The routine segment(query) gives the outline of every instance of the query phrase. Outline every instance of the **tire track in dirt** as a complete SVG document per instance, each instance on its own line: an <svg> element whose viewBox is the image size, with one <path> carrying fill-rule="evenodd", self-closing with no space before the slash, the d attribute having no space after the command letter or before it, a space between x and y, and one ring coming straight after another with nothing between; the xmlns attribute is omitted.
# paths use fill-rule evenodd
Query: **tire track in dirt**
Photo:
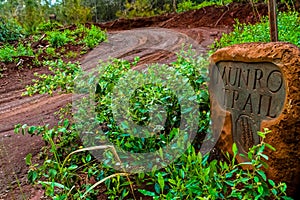
<svg viewBox="0 0 300 200"><path fill-rule="evenodd" d="M19 123L24 124L35 125L48 124L53 125L57 120L52 114L72 100L72 94L55 94L51 97L44 95L35 95L31 97L20 97L24 89L17 87L8 88L0 89L0 199L10 199L16 187L18 191L16 178L20 181L21 187L26 184L26 174L27 168L23 159L29 152L36 156L43 143L39 137L22 136L13 134L14 125ZM107 61L110 57L113 58L132 59L137 56L141 57L140 66L141 67L148 63L157 62L166 63L176 58L175 53L181 49L183 43L188 44L192 44L194 48L198 53L202 54L206 52L206 46L212 43L217 34L227 31L223 29L198 28L189 30L175 30L156 28L144 28L138 29L109 33L108 41L101 44L85 56L81 61L82 68L85 70L90 70L97 66L99 60ZM24 86L31 82L23 82ZM15 199L22 199L20 196Z"/></svg>

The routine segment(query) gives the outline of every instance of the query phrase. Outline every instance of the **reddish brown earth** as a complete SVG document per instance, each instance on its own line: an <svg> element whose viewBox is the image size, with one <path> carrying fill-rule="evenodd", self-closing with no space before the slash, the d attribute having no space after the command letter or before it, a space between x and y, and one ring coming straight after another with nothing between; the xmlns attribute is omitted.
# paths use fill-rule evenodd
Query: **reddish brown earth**
<svg viewBox="0 0 300 200"><path fill-rule="evenodd" d="M101 24L97 24L102 28L110 30L124 30L136 28L147 27L176 28L174 29L187 29L201 27L212 27L210 28L220 27L224 28L225 27L231 29L235 23L235 19L239 19L239 22L244 23L249 23L253 24L259 21L261 17L268 15L268 9L267 4L262 3L256 4L253 6L248 3L232 3L228 5L221 7L216 7L212 6L203 8L198 10L194 10L178 14L173 13L155 17L129 19L119 19L115 21ZM284 11L288 9L286 4L278 4L279 11ZM299 11L300 9L300 2L294 5L296 10Z"/></svg>
<svg viewBox="0 0 300 200"><path fill-rule="evenodd" d="M83 57L78 59L81 63L84 69L90 69L97 65L99 59L105 60L109 57L114 57L127 59L131 59L136 56L141 56L141 67L146 63L157 62L166 63L172 61L175 57L174 53L179 51L182 43L193 43L196 50L200 53L205 53L207 46L213 42L215 38L219 38L222 33L229 31L234 23L234 18L239 18L241 22L248 22L255 23L260 16L267 14L267 8L265 4L260 4L254 9L248 4L232 4L228 6L216 8L212 7L180 14L171 14L157 17L143 18L128 20L121 19L116 21L97 25L108 30L109 36L107 43L103 43ZM43 144L42 140L38 137L23 136L14 134L14 125L19 123L32 125L55 124L58 120L53 113L66 104L71 101L71 95L55 95L51 97L44 95L36 95L32 97L21 97L21 93L26 85L31 83L34 72L45 73L49 73L46 68L22 69L13 68L9 69L4 72L4 77L0 79L0 199L43 199L43 191L39 190L38 186L32 186L28 184L26 174L28 169L24 161L24 157L31 152L36 160L39 151ZM252 14L255 9L258 13Z"/></svg>

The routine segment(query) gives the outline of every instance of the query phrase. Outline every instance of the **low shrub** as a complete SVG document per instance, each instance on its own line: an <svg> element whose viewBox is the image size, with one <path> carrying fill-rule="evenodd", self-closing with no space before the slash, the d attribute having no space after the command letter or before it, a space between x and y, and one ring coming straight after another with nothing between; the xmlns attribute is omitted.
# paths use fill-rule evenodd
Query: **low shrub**
<svg viewBox="0 0 300 200"><path fill-rule="evenodd" d="M33 80L32 80L34 84L26 86L26 91L21 95L26 95L31 96L35 94L47 94L52 95L54 91L58 90L60 88L61 92L70 93L73 91L75 77L79 75L81 72L81 68L79 64L80 63L66 63L61 60L57 60L55 61L47 61L43 62L43 65L48 67L52 74L39 74L35 73L34 75L38 78Z"/></svg>
<svg viewBox="0 0 300 200"><path fill-rule="evenodd" d="M116 15L118 17L126 18L143 17L148 17L157 15L172 11L171 10L169 4L164 4L163 9L161 8L156 7L151 4L155 2L153 2L149 0L137 0L135 1L126 1L125 6L124 4L124 9L117 12Z"/></svg>
<svg viewBox="0 0 300 200"><path fill-rule="evenodd" d="M16 57L23 56L34 56L34 53L30 46L25 46L27 45L20 44L16 47L15 47L11 45L7 44L0 48L0 61L3 62L9 62L18 61L18 58Z"/></svg>
<svg viewBox="0 0 300 200"><path fill-rule="evenodd" d="M48 40L51 46L56 48L61 47L69 43L75 43L76 41L80 44L85 44L85 46L89 48L93 48L101 42L106 40L107 36L106 33L99 28L93 25L89 28L86 27L82 25L78 25L75 30L71 30L67 29L63 31L53 30L55 31L47 31L46 33L47 35L46 40Z"/></svg>
<svg viewBox="0 0 300 200"><path fill-rule="evenodd" d="M267 166L264 160L268 160L268 157L264 154L265 148L275 149L264 141L264 137L271 131L266 130L263 132L258 132L262 139L261 143L249 149L248 155L242 155L250 160L248 162L237 164L235 159L238 154L238 150L235 144L232 146L233 156L230 156L227 151L226 156L227 160L223 161L213 160L209 162L208 159L208 155L202 156L201 153L196 153L193 147L190 149L176 161L162 172L159 172L147 174L154 185L154 191L150 191L142 189L140 192L155 199L259 199L263 200L268 198L273 199L292 199L286 196L286 183L280 183L277 184L266 176L263 168ZM251 168L246 170L242 169L243 164Z"/></svg>
<svg viewBox="0 0 300 200"><path fill-rule="evenodd" d="M212 46L213 50L235 44L250 42L270 42L269 22L268 17L264 17L261 22L253 25L249 24L242 24L238 22L234 25L234 29L231 33L227 34L223 34L220 40L216 41ZM300 17L298 12L285 12L287 13L280 12L278 15L278 31L279 41L283 41L292 43L300 47L300 22L299 17Z"/></svg>
<svg viewBox="0 0 300 200"><path fill-rule="evenodd" d="M187 11L197 9L197 7L195 3L190 0L186 0L182 2L177 5L177 11L178 13Z"/></svg>
<svg viewBox="0 0 300 200"><path fill-rule="evenodd" d="M24 31L23 29L15 20L11 19L5 19L1 17L0 18L0 42L5 43L17 40L23 36L24 35Z"/></svg>
<svg viewBox="0 0 300 200"><path fill-rule="evenodd" d="M51 129L48 125L40 126L17 125L14 130L23 134L41 135L49 146L43 147L43 153L46 158L42 165L32 163L30 153L26 158L26 162L29 166L28 178L31 183L37 183L43 185L46 195L55 199L95 199L99 194L98 186L104 183L107 189L106 193L109 199L123 199L134 198L135 194L150 196L154 199L223 199L230 198L263 199L267 198L276 199L289 199L285 193L286 187L285 183L277 183L267 178L263 170L266 166L264 159L269 159L264 153L265 148L275 149L263 141L268 131L258 133L262 138L262 142L250 149L247 156L250 162L237 164L235 160L238 151L235 144L232 148L234 153L233 158L226 153L226 161L209 160L209 156L198 153L200 143L190 146L175 162L160 170L153 166L152 171L146 173L142 172L132 175L125 173L120 173L108 166L109 162L116 161L121 157L114 148L105 144L83 149L79 134L81 126L92 126L95 119L95 125L103 127L103 134L96 130L96 141L100 143L108 138L115 146L125 149L130 152L151 152L169 142L178 130L176 118L180 101L172 92L159 85L140 85L129 99L131 105L125 108L126 113L133 117L135 122L141 125L147 125L151 110L155 104L166 104L165 108L171 119L165 123L171 127L162 129L158 137L135 138L129 133L128 124L116 124L113 118L112 107L115 102L110 98L115 89L121 89L118 84L131 68L137 64L138 58L132 63L122 60L115 59L110 62L101 64L97 76L86 77L89 84L93 86L94 80L99 80L94 87L95 93L93 99L96 103L96 109L97 115L91 120L87 109L78 110L90 120L82 123L70 121L66 117L72 115L71 106L65 107L59 112L60 122ZM195 91L195 95L191 97L200 105L198 127L197 134L209 134L209 98L207 88L207 60L202 58L196 58L189 53L182 52L178 57L177 61L171 64L168 70L184 77ZM37 81L31 89L27 90L27 96L36 93L49 93L60 88L65 92L73 92L74 86L69 82L77 76L77 67L60 63L48 64L53 67L62 65L61 69L53 70L54 75L40 75L41 81ZM103 149L103 158L100 164L88 151ZM241 165L251 165L253 170L242 170ZM86 85L81 87L81 82L77 82L79 91L86 91ZM164 153L160 153L159 162L163 162ZM132 79L132 84L139 83L137 79ZM147 71L151 78L152 71ZM133 181L136 190L134 195ZM93 134L87 130L85 134ZM160 115L156 112L154 117ZM166 79L173 78L169 75Z"/></svg>
<svg viewBox="0 0 300 200"><path fill-rule="evenodd" d="M62 46L70 42L72 42L75 40L72 38L68 37L67 33L66 31L62 32L58 31L49 31L51 32L47 32L47 36L46 38L49 42L52 47L57 48Z"/></svg>
<svg viewBox="0 0 300 200"><path fill-rule="evenodd" d="M201 1L201 3L198 3L194 1L190 0L185 0L179 3L178 3L177 7L177 11L178 13L187 11L192 10L200 9L206 7L215 5L216 6L223 6L230 3L234 1L235 0L221 0L205 1Z"/></svg>
<svg viewBox="0 0 300 200"><path fill-rule="evenodd" d="M93 25L92 25L90 29L86 29L86 32L83 41L87 47L91 49L93 48L101 42L106 40L107 38L107 37L104 31L103 31L99 28Z"/></svg>
<svg viewBox="0 0 300 200"><path fill-rule="evenodd" d="M64 26L60 24L61 23L55 22L47 21L49 22L44 22L40 24L39 25L37 28L38 31L41 32L54 31L58 29L58 28L62 28Z"/></svg>

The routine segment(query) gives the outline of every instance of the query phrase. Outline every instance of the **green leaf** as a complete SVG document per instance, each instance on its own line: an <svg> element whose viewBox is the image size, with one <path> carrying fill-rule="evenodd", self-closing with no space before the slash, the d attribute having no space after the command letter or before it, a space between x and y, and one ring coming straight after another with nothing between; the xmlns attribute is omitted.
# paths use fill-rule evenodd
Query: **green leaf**
<svg viewBox="0 0 300 200"><path fill-rule="evenodd" d="M21 124L17 124L16 126L15 124L14 133L17 134L19 133L19 130L21 126Z"/></svg>
<svg viewBox="0 0 300 200"><path fill-rule="evenodd" d="M27 124L23 124L21 127L22 136L23 135L25 135L25 129L27 128Z"/></svg>
<svg viewBox="0 0 300 200"><path fill-rule="evenodd" d="M249 160L252 160L253 158L253 152L251 150L248 152L248 156Z"/></svg>
<svg viewBox="0 0 300 200"><path fill-rule="evenodd" d="M32 134L30 135L34 134L34 133L37 128L34 126L32 126L28 128L28 134Z"/></svg>
<svg viewBox="0 0 300 200"><path fill-rule="evenodd" d="M34 182L37 178L38 177L38 173L35 171L30 170L28 173L27 177L28 177L29 182L34 183Z"/></svg>
<svg viewBox="0 0 300 200"><path fill-rule="evenodd" d="M268 156L264 154L260 154L260 156L264 158L266 160L268 160Z"/></svg>
<svg viewBox="0 0 300 200"><path fill-rule="evenodd" d="M125 197L129 194L129 193L130 192L125 189L123 190L121 196L123 200L124 198Z"/></svg>
<svg viewBox="0 0 300 200"><path fill-rule="evenodd" d="M266 168L268 168L268 164L265 162L261 160L260 159L260 163Z"/></svg>
<svg viewBox="0 0 300 200"><path fill-rule="evenodd" d="M280 191L283 192L285 192L287 187L286 183L281 183L282 185L282 187L280 187Z"/></svg>
<svg viewBox="0 0 300 200"><path fill-rule="evenodd" d="M54 187L58 187L64 189L69 190L69 188L59 183L55 182L50 182L42 181L37 182L44 185L53 185Z"/></svg>
<svg viewBox="0 0 300 200"><path fill-rule="evenodd" d="M275 186L275 182L273 180L269 179L268 180L269 184L273 187Z"/></svg>
<svg viewBox="0 0 300 200"><path fill-rule="evenodd" d="M261 170L257 170L257 173L262 177L264 181L266 181L266 177L267 178L265 173Z"/></svg>
<svg viewBox="0 0 300 200"><path fill-rule="evenodd" d="M168 182L174 185L176 185L176 181L173 179L168 179Z"/></svg>
<svg viewBox="0 0 300 200"><path fill-rule="evenodd" d="M154 188L156 193L159 194L160 194L160 188L159 184L155 183Z"/></svg>
<svg viewBox="0 0 300 200"><path fill-rule="evenodd" d="M165 184L164 179L161 173L159 173L158 176L158 182L160 186L162 192L163 194L164 186Z"/></svg>
<svg viewBox="0 0 300 200"><path fill-rule="evenodd" d="M227 178L231 178L233 175L238 169L237 167L236 169L235 169L228 173L226 173L225 177Z"/></svg>
<svg viewBox="0 0 300 200"><path fill-rule="evenodd" d="M238 149L236 143L233 143L232 148L233 154L234 152L234 156L235 158L238 152Z"/></svg>
<svg viewBox="0 0 300 200"><path fill-rule="evenodd" d="M263 186L261 185L259 185L258 188L258 192L262 195L264 192Z"/></svg>
<svg viewBox="0 0 300 200"><path fill-rule="evenodd" d="M183 178L184 180L185 174L184 170L181 169L179 170L181 178Z"/></svg>
<svg viewBox="0 0 300 200"><path fill-rule="evenodd" d="M159 156L162 158L160 159L164 159L163 149L161 147L159 150Z"/></svg>
<svg viewBox="0 0 300 200"><path fill-rule="evenodd" d="M231 181L227 180L229 181L224 181L226 184L232 187L234 186L234 182L232 181Z"/></svg>
<svg viewBox="0 0 300 200"><path fill-rule="evenodd" d="M250 178L246 177L242 178L239 180L244 183L247 183L245 182L249 181Z"/></svg>
<svg viewBox="0 0 300 200"><path fill-rule="evenodd" d="M274 147L267 143L265 143L266 147L267 147L273 151L277 151L276 150Z"/></svg>
<svg viewBox="0 0 300 200"><path fill-rule="evenodd" d="M264 135L267 135L263 132L258 131L257 133L260 137L264 139L266 136Z"/></svg>
<svg viewBox="0 0 300 200"><path fill-rule="evenodd" d="M283 196L282 199L287 200L295 200L293 198L285 196ZM300 40L299 43L300 45Z"/></svg>
<svg viewBox="0 0 300 200"><path fill-rule="evenodd" d="M68 119L65 119L64 122L64 127L68 127L70 123Z"/></svg>
<svg viewBox="0 0 300 200"><path fill-rule="evenodd" d="M51 178L55 178L55 177L57 173L58 172L54 169L50 169L49 171L49 175Z"/></svg>
<svg viewBox="0 0 300 200"><path fill-rule="evenodd" d="M121 124L122 128L125 130L129 129L128 122L126 121L122 121Z"/></svg>
<svg viewBox="0 0 300 200"><path fill-rule="evenodd" d="M30 165L29 166L33 163L31 162L32 154L31 153L27 154L27 155L25 159L25 161L26 165Z"/></svg>
<svg viewBox="0 0 300 200"><path fill-rule="evenodd" d="M142 189L138 189L139 192L146 196L156 197L155 196L157 195L153 192Z"/></svg>
<svg viewBox="0 0 300 200"><path fill-rule="evenodd" d="M90 154L88 154L85 159L86 162L90 162L92 158Z"/></svg>
<svg viewBox="0 0 300 200"><path fill-rule="evenodd" d="M72 165L68 167L68 171L69 169L70 171L78 168L78 166L76 165Z"/></svg>
<svg viewBox="0 0 300 200"><path fill-rule="evenodd" d="M277 191L274 187L271 191L276 197L277 195Z"/></svg>

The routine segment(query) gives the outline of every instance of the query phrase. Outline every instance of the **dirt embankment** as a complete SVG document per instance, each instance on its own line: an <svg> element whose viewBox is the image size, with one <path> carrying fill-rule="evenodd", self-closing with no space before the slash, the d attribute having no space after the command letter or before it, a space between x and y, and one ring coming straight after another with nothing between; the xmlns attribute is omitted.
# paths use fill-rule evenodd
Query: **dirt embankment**
<svg viewBox="0 0 300 200"><path fill-rule="evenodd" d="M212 6L206 7L198 10L194 10L178 14L177 13L167 14L159 16L150 17L146 18L124 19L119 19L115 21L100 24L96 24L100 27L109 30L126 30L135 28L148 27L175 28L190 29L188 28L207 27L214 28L218 27L227 28L231 29L235 23L235 19L237 19L242 23L249 23L253 24L259 22L262 17L268 15L268 7L266 3L261 3L253 5L248 3L232 3L226 6L219 6L221 7ZM288 11L289 9L286 4L279 4L278 7L279 11ZM294 9L300 11L300 3L295 5Z"/></svg>
<svg viewBox="0 0 300 200"><path fill-rule="evenodd" d="M258 4L253 7L251 4L244 4L232 3L227 6L218 7L214 6L206 7L198 10L194 10L178 14L174 13L170 14L145 18L123 19L119 19L115 21L100 24L96 24L100 27L109 30L125 30L134 28L149 27L174 28L185 28L208 27L223 27L232 28L235 23L235 19L239 19L240 23L255 23L259 21L262 16L268 15L268 8L266 4Z"/></svg>

